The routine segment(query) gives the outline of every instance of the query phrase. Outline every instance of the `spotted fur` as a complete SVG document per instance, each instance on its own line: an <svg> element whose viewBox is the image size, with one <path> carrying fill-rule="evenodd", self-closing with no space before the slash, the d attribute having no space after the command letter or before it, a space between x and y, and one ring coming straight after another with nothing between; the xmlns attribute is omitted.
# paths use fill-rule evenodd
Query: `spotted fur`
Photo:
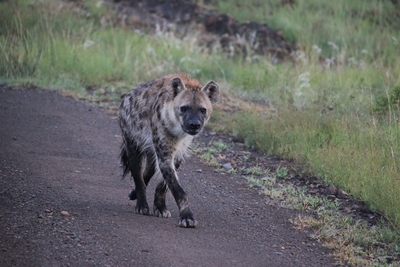
<svg viewBox="0 0 400 267"><path fill-rule="evenodd" d="M176 172L182 162L188 154L188 149L195 136L199 134L209 119L212 112L212 104L218 102L220 95L218 86L214 81L210 81L204 86L197 80L184 73L178 73L165 76L140 85L135 88L129 93L123 96L119 111L119 124L122 132L123 140L121 148L121 161L124 169L123 176L125 177L130 172L136 185L129 195L131 200L137 200L135 211L140 214L149 215L150 212L146 197L146 188L148 183L158 170L164 178L158 185L155 192L153 211L155 216L168 218L172 214L166 209L165 196L169 188L179 208L180 216L179 225L183 227L195 227L196 222L188 203L187 195L181 186Z"/></svg>

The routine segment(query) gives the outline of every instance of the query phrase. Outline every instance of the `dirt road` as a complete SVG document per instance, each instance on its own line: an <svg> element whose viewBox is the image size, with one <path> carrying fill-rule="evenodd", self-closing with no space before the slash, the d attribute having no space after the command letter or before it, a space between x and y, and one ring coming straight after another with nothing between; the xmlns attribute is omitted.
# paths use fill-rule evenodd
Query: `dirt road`
<svg viewBox="0 0 400 267"><path fill-rule="evenodd" d="M133 182L121 179L121 170L118 159L120 139L118 126L114 115L86 103L62 96L56 92L30 89L10 89L3 86L0 91L0 266L233 266L336 266L330 251L309 238L309 232L294 230L288 219L296 215L292 211L267 205L261 195L237 178L215 172L212 168L202 165L195 156L183 164L179 173L182 183L188 194L192 209L198 221L196 229L185 229L178 227L178 210L170 194L166 202L173 216L168 219L134 214L134 202L127 200ZM152 203L153 189L159 178L150 183L149 203Z"/></svg>

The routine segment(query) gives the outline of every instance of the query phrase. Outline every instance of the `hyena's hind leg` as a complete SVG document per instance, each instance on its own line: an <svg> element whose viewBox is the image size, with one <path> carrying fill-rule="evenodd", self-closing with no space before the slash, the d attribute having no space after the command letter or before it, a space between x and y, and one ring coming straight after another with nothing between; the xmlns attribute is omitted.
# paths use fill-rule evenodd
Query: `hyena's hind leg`
<svg viewBox="0 0 400 267"><path fill-rule="evenodd" d="M165 200L168 189L167 185L165 181L161 181L158 185L155 192L154 203L153 212L154 210L154 216L160 217L167 218L171 217L171 213L168 210L166 206L166 200ZM176 159L175 162L175 169L176 171L179 167L182 161Z"/></svg>
<svg viewBox="0 0 400 267"><path fill-rule="evenodd" d="M146 167L143 173L143 177L145 185L147 186L150 180L154 175L156 171L156 165L154 161L154 160L151 159L151 156L147 155L147 158L145 162L143 162L142 166L146 166ZM129 195L130 200L136 200L137 198L136 188L133 188Z"/></svg>
<svg viewBox="0 0 400 267"><path fill-rule="evenodd" d="M143 171L144 164L146 164L145 160L143 156L134 144L131 144L129 148L125 150L125 160L127 160L127 166L132 176L135 183L135 188L130 195L130 199L137 199L136 207L135 208L135 212L139 214L148 215L150 214L149 207L147 202L146 193L146 189L147 185L143 178ZM124 161L124 154L123 156L124 150L121 154L122 161Z"/></svg>

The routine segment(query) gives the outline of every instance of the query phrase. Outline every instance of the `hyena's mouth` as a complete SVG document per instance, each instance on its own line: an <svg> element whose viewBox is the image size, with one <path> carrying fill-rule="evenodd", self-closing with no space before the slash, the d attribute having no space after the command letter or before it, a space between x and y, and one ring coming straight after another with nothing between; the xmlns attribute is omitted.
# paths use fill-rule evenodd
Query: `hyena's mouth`
<svg viewBox="0 0 400 267"><path fill-rule="evenodd" d="M187 129L183 128L184 132L185 132L190 135L194 135L192 136L199 134L201 130L202 129Z"/></svg>

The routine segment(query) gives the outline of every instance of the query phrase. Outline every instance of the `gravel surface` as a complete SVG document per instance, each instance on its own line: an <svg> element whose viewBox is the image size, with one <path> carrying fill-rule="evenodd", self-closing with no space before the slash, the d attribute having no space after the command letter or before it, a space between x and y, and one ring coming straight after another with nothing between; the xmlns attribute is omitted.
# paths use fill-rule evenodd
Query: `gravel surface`
<svg viewBox="0 0 400 267"><path fill-rule="evenodd" d="M332 252L311 239L307 230L300 231L293 228L289 220L297 215L294 211L267 205L265 197L237 177L225 174L203 164L194 156L183 164L178 174L188 194L190 203L198 223L196 229L185 229L178 227L178 210L170 194L166 200L173 217L167 219L134 214L135 201L129 201L128 194L132 187L133 181L121 179L122 170L118 158L121 138L115 115L85 102L62 96L56 92L37 89L11 88L3 86L0 92L0 266L227 266L336 266ZM161 177L156 177L150 182L149 203L153 201L154 188Z"/></svg>

